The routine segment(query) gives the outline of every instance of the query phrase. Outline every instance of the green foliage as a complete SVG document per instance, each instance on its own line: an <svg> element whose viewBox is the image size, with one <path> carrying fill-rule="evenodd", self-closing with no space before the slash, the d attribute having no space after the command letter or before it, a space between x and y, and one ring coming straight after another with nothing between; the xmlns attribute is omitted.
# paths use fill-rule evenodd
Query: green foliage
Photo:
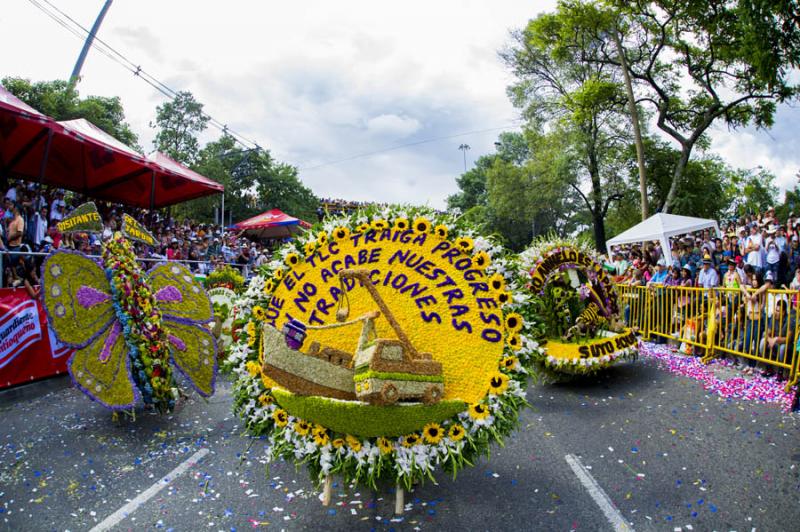
<svg viewBox="0 0 800 532"><path fill-rule="evenodd" d="M31 82L30 80L16 77L7 77L2 79L2 85L22 101L43 113L59 121L84 118L99 128L135 150L141 152L137 137L125 121L125 114L119 97L88 96L82 99L76 90L69 90L69 82L62 80Z"/></svg>
<svg viewBox="0 0 800 532"><path fill-rule="evenodd" d="M778 189L774 183L776 178L773 173L759 167L755 169L739 169L730 171L728 188L731 199L729 215L740 216L750 213L764 212L776 203Z"/></svg>
<svg viewBox="0 0 800 532"><path fill-rule="evenodd" d="M304 396L296 395L278 388L274 388L270 391L280 406L296 417L316 423L339 433L365 437L375 437L379 436L392 437L400 436L421 430L425 424L432 422L442 422L465 410L467 406L463 401L442 401L430 406L422 404L406 405L380 406L356 402L344 402L318 396Z"/></svg>
<svg viewBox="0 0 800 532"><path fill-rule="evenodd" d="M157 107L155 124L151 122L150 126L158 129L154 142L156 149L175 160L185 164L190 165L196 161L199 150L197 135L206 129L210 117L203 113L203 104L197 101L190 91L182 91L177 93L174 99Z"/></svg>
<svg viewBox="0 0 800 532"><path fill-rule="evenodd" d="M277 208L291 215L307 221L316 220L316 209L319 203L315 195L300 181L295 167L274 160L268 150L247 150L237 145L232 136L224 135L217 140L209 143L199 152L193 169L225 186L225 213L234 213L233 222L240 221L273 208ZM220 197L214 196L199 199L177 206L177 214L201 221L214 221L214 208L220 206Z"/></svg>
<svg viewBox="0 0 800 532"><path fill-rule="evenodd" d="M225 287L230 289L237 293L240 292L244 285L244 278L238 270L230 266L224 266L208 274L204 280L204 286L208 289L216 287Z"/></svg>

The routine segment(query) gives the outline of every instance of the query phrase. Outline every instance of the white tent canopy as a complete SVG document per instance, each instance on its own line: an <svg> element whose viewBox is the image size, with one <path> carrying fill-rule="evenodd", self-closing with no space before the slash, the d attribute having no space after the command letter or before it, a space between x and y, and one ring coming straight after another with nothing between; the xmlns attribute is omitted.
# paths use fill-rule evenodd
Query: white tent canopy
<svg viewBox="0 0 800 532"><path fill-rule="evenodd" d="M704 229L714 228L715 232L719 236L719 227L715 220L661 213L657 213L651 217L632 227L606 242L607 248L623 244L644 242L659 240L665 257L669 260L671 256L671 247L669 241L670 237L685 234Z"/></svg>

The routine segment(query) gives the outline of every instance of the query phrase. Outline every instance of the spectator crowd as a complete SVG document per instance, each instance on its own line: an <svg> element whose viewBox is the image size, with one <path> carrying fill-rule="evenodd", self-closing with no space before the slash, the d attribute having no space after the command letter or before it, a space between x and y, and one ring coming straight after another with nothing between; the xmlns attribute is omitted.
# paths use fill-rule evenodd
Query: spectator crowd
<svg viewBox="0 0 800 532"><path fill-rule="evenodd" d="M79 233L61 234L56 226L73 208L87 200L61 190L33 183L12 181L5 193L0 211L0 252L5 252L3 258L3 287L25 286L34 297L38 286L38 271L44 257L40 255L26 255L27 252L47 253L53 249L75 249L91 255L100 255L103 241L111 237L121 226L123 213L131 215L151 231L159 243L153 247L135 242L135 251L138 257L155 261L172 260L184 262L194 273L207 274L224 264L234 265L246 275L256 267L268 261L276 242L253 242L243 235L225 231L220 225L197 223L188 219L180 221L141 209L95 201L104 226L102 233Z"/></svg>
<svg viewBox="0 0 800 532"><path fill-rule="evenodd" d="M747 216L721 224L721 236L706 230L670 239L671 253L668 257L657 241L611 249L606 264L619 285L650 287L654 307L664 309L658 319L670 321L667 325L677 339L706 340L709 333L715 335L715 344L732 351L768 358L784 363L792 362L788 355L795 352L798 299L796 294L784 293L775 290L800 290L800 220L792 212L786 220L778 220L772 208L763 213ZM660 287L702 288L706 291L675 291L678 295L669 298L669 305L665 304L668 295ZM741 364L748 374L757 366L753 360L732 356L735 364ZM715 298L715 315L709 315L709 298ZM630 320L631 304L629 300L625 306L626 321ZM633 292L628 292L628 297L639 297ZM771 374L771 368L760 368ZM687 352L698 350L687 347Z"/></svg>

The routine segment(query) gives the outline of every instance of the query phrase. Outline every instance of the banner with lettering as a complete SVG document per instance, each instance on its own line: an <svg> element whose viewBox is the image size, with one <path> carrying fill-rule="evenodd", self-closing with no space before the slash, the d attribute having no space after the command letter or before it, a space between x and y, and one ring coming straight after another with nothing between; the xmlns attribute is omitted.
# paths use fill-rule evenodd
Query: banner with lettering
<svg viewBox="0 0 800 532"><path fill-rule="evenodd" d="M66 364L72 350L58 342L49 330L43 308L40 302L31 298L25 289L0 289L0 389L66 372Z"/></svg>

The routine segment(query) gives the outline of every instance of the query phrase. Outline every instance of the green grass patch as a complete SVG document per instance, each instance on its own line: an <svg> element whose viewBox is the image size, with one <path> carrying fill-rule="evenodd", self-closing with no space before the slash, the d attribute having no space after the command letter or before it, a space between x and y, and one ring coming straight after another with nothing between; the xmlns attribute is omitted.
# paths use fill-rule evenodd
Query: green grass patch
<svg viewBox="0 0 800 532"><path fill-rule="evenodd" d="M395 380L421 382L444 382L443 376L429 375L421 375L406 373L368 371L361 372L357 372L353 379L356 383L368 379L373 378L385 380Z"/></svg>
<svg viewBox="0 0 800 532"><path fill-rule="evenodd" d="M279 405L292 415L321 425L335 432L363 437L376 437L380 436L395 437L419 431L428 423L435 422L440 423L465 410L468 406L462 401L450 400L431 405L418 404L383 406L379 406L351 401L344 401L318 396L299 396L278 388L272 388L272 394Z"/></svg>

